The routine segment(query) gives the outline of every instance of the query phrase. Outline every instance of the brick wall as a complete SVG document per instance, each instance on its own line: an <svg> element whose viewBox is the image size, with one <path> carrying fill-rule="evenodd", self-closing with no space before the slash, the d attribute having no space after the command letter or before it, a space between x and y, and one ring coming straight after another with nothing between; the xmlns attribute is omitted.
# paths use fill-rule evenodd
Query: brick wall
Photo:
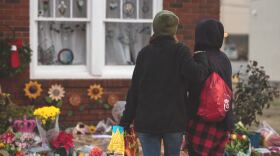
<svg viewBox="0 0 280 156"><path fill-rule="evenodd" d="M49 87L53 84L58 83L65 87L66 92L66 96L64 99L64 103L60 120L63 125L67 126L76 124L79 121L83 121L87 123L96 123L100 120L111 115L111 111L98 106L93 108L89 107L81 111L77 108L72 107L69 103L68 99L71 93L78 93L82 98L82 104L89 105L90 101L87 95L87 89L91 83L99 83L105 88L104 100L106 100L108 95L115 94L119 96L122 101L124 99L131 80L38 80L43 86L44 91L43 95L46 95ZM166 9L175 12L180 18L180 25L178 31L178 38L187 44L192 48L193 47L194 31L195 24L202 19L209 18L219 19L219 10L220 4L219 0L164 0L164 9ZM16 37L24 39L28 44L29 36L29 5L28 0L0 0L0 38L4 38L12 34L4 25L7 25L13 28L16 32ZM0 78L0 83L4 91L12 94L12 98L14 102L20 105L27 105L32 103L24 96L23 89L25 83L29 81L29 69L25 69L27 70L15 77L7 79L3 78ZM67 116L68 109L74 111L75 116Z"/></svg>

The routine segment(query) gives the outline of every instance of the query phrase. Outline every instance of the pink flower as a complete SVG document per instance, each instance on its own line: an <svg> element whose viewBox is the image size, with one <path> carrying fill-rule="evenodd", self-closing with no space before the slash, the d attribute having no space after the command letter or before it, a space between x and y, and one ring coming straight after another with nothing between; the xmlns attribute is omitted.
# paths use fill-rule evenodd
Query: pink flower
<svg viewBox="0 0 280 156"><path fill-rule="evenodd" d="M14 134L10 132L7 132L5 133L0 136L0 141L1 139L3 143L10 144L14 142L15 140L15 135Z"/></svg>

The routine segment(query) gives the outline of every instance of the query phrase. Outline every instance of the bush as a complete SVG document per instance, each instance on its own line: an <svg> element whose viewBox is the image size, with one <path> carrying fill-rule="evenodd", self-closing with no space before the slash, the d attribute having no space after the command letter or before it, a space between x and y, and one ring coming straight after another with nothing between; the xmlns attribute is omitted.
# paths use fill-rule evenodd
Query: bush
<svg viewBox="0 0 280 156"><path fill-rule="evenodd" d="M264 67L259 67L257 61L249 61L249 62L244 73L240 72L234 75L234 78L238 78L238 82L234 88L233 109L235 115L236 121L241 121L245 125L250 126L254 123L258 124L260 122L256 118L257 115L263 115L263 108L269 108L272 101L277 97L279 97L279 91L277 87L273 87L269 81L269 76L265 72Z"/></svg>

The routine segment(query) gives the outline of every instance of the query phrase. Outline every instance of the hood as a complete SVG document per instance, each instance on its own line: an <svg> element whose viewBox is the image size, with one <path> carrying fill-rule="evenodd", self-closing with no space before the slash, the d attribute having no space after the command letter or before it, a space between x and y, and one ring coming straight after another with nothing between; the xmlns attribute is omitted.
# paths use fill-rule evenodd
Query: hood
<svg viewBox="0 0 280 156"><path fill-rule="evenodd" d="M219 50L221 47L223 43L224 35L224 28L221 22L218 22L220 21L209 19L211 20L206 20L201 22L197 24L195 32L195 51L202 50Z"/></svg>

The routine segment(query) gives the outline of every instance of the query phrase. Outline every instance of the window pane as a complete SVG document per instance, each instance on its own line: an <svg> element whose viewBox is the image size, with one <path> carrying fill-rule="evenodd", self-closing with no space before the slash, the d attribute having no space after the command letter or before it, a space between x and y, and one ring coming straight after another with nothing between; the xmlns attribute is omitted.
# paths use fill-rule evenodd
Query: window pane
<svg viewBox="0 0 280 156"><path fill-rule="evenodd" d="M123 0L123 9L122 7L123 14L123 18L136 18L137 7L136 0Z"/></svg>
<svg viewBox="0 0 280 156"><path fill-rule="evenodd" d="M136 62L136 58L138 53L142 48L148 44L151 34L151 24L149 23L144 24L142 23L106 23L106 54L105 59L106 65L134 65Z"/></svg>
<svg viewBox="0 0 280 156"><path fill-rule="evenodd" d="M153 17L153 1L151 0L139 0L139 18L148 19L152 19Z"/></svg>
<svg viewBox="0 0 280 156"><path fill-rule="evenodd" d="M106 3L106 18L120 18L120 0L107 0Z"/></svg>
<svg viewBox="0 0 280 156"><path fill-rule="evenodd" d="M73 6L72 4L73 8L73 17L86 17L87 15L87 0L73 0Z"/></svg>
<svg viewBox="0 0 280 156"><path fill-rule="evenodd" d="M41 65L86 65L86 22L39 22L38 25L39 34L38 35L38 64Z"/></svg>
<svg viewBox="0 0 280 156"><path fill-rule="evenodd" d="M70 17L70 1L68 0L56 0L56 17Z"/></svg>
<svg viewBox="0 0 280 156"><path fill-rule="evenodd" d="M223 47L224 51L229 58L230 60L241 61L246 61L248 60L248 56L249 46L248 48L249 39L248 35L246 35L240 34L242 35L235 34L231 35L231 34L225 38L224 45Z"/></svg>
<svg viewBox="0 0 280 156"><path fill-rule="evenodd" d="M38 5L38 16L41 17L53 17L53 0L39 0L38 3L39 7Z"/></svg>

